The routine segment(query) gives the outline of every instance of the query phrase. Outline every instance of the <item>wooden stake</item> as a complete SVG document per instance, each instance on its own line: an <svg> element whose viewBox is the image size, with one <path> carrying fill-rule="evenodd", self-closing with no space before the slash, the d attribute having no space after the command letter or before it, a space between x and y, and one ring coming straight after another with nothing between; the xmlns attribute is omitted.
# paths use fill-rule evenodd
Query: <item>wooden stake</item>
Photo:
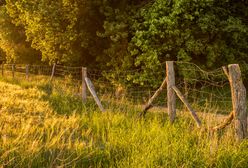
<svg viewBox="0 0 248 168"><path fill-rule="evenodd" d="M102 112L104 112L105 111L98 97L97 96L97 95L94 88L93 84L89 78L87 77L86 76L85 81L87 86L95 101Z"/></svg>
<svg viewBox="0 0 248 168"><path fill-rule="evenodd" d="M26 78L28 81L29 77L29 65L26 65Z"/></svg>
<svg viewBox="0 0 248 168"><path fill-rule="evenodd" d="M166 86L167 78L165 78L163 82L159 88L149 100L147 104L145 106L143 110L140 114L140 118L142 115L144 117L149 109L152 107L152 103L163 90Z"/></svg>
<svg viewBox="0 0 248 168"><path fill-rule="evenodd" d="M15 75L15 66L16 65L12 64L12 76L14 79Z"/></svg>
<svg viewBox="0 0 248 168"><path fill-rule="evenodd" d="M87 90L86 85L85 78L87 78L87 68L83 67L82 68L82 101L85 102L86 102L87 96Z"/></svg>
<svg viewBox="0 0 248 168"><path fill-rule="evenodd" d="M227 67L223 66L222 68L224 72L224 73L230 82L230 78L229 73Z"/></svg>
<svg viewBox="0 0 248 168"><path fill-rule="evenodd" d="M230 71L225 73L228 73L231 90L232 98L232 102L234 117L235 126L236 134L237 139L240 140L245 139L247 136L247 113L246 94L246 89L243 83L241 75L241 71L239 65L237 64L232 64L228 66L228 71Z"/></svg>
<svg viewBox="0 0 248 168"><path fill-rule="evenodd" d="M216 126L211 129L213 131L217 131L225 128L233 121L234 117L234 112L232 111L225 120L221 124ZM224 73L228 79L230 83L230 78L229 73L227 67L223 66L222 68L224 72Z"/></svg>
<svg viewBox="0 0 248 168"><path fill-rule="evenodd" d="M176 96L174 91L172 87L175 86L175 75L173 61L167 61L166 64L167 81L167 101L168 109L168 113L170 120L171 123L173 123L175 119L176 115Z"/></svg>
<svg viewBox="0 0 248 168"><path fill-rule="evenodd" d="M53 64L52 73L50 78L50 82L51 82L54 76L56 64L55 63Z"/></svg>
<svg viewBox="0 0 248 168"><path fill-rule="evenodd" d="M187 100L179 90L176 86L174 86L172 87L174 91L175 91L177 95L180 99L185 105L189 111L190 111L192 116L196 122L198 127L201 127L201 122L199 118L196 113L190 105Z"/></svg>

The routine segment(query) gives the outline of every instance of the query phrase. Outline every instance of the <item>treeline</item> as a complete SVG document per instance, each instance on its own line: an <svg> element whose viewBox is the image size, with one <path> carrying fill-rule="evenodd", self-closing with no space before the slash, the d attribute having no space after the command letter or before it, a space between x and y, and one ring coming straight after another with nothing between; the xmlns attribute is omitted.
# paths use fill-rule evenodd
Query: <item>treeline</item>
<svg viewBox="0 0 248 168"><path fill-rule="evenodd" d="M244 0L123 0L58 0L54 1L48 0L0 0L0 54L9 63L54 63L73 66L83 66L105 70L110 69L114 71L109 78L116 81L118 74L125 71L126 78L119 82L130 81L138 84L149 83L155 86L158 80L152 73L155 72L159 73L164 71L162 64L167 60L191 61L199 65L204 68L211 69L230 63L248 63L248 2ZM128 70L138 70L133 72Z"/></svg>

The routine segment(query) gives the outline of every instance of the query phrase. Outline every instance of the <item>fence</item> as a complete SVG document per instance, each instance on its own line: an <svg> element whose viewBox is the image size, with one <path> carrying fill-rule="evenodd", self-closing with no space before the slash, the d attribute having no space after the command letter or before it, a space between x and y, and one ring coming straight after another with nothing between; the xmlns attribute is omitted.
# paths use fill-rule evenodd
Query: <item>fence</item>
<svg viewBox="0 0 248 168"><path fill-rule="evenodd" d="M240 69L238 65L231 65L227 68L220 68L210 72L205 71L193 63L183 62L167 62L162 64L163 72L154 72L151 78L161 79L161 86L157 90L149 85L137 86L129 86L125 88L120 87L107 77L114 72L110 70L101 71L99 70L93 70L82 67L72 67L57 65L50 66L42 65L25 65L3 64L1 65L2 76L14 78L23 78L27 80L43 80L50 81L55 89L57 89L61 92L65 92L81 98L83 103L87 102L90 93L91 94L101 110L115 107L122 111L127 110L127 106L143 108L143 112L139 114L143 117L152 106L167 107L162 110L168 111L170 121L173 122L176 116L176 111L187 108L195 120L198 127L202 125L201 121L197 114L198 112L207 113L219 113L226 114L230 113L225 123L212 128L216 130L223 128L234 119L237 136L240 140L247 136L246 109L246 93L242 82ZM125 79L129 73L138 73L139 69L132 71L126 71L118 73L118 78Z"/></svg>

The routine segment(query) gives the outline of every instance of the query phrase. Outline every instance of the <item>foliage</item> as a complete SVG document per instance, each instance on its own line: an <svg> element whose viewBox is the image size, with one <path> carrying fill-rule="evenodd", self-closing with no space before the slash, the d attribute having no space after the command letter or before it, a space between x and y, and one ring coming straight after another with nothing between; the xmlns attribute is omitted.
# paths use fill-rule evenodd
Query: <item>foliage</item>
<svg viewBox="0 0 248 168"><path fill-rule="evenodd" d="M131 78L130 74L126 71L138 69L132 65L134 60L129 53L128 48L130 40L133 34L131 28L134 18L136 12L139 8L140 2L138 1L122 0L120 1L108 0L102 2L100 9L101 13L106 17L103 23L103 32L97 32L98 36L105 39L108 44L103 52L103 56L98 57L98 62L103 65L103 69L112 69L114 73L110 74L104 74L115 86L123 85L127 86L132 85L134 83L138 84ZM104 63L107 62L107 64ZM122 78L119 77L122 76Z"/></svg>
<svg viewBox="0 0 248 168"><path fill-rule="evenodd" d="M238 62L248 62L247 56L248 32L248 27L246 19L248 15L248 8L245 1L241 2L231 1L232 0L224 1L207 0L193 1L182 0L180 1L171 1L157 0L140 9L138 16L132 27L135 33L131 40L129 48L131 54L135 59L135 66L140 66L149 71L164 71L161 68L161 64L166 60L190 61L198 64L205 68L215 68L229 63Z"/></svg>
<svg viewBox="0 0 248 168"><path fill-rule="evenodd" d="M42 0L28 1L24 0L20 1L12 0L7 0L7 5L6 5L11 17L13 17L16 24L24 26L26 32L27 40L32 43L32 47L42 52L42 59L45 61L60 63L65 63L75 65L79 63L84 64L93 59L91 57L92 55L91 46L96 40L94 34L99 23L99 21L94 18L95 17L94 7L91 1L80 1L64 0L56 1Z"/></svg>
<svg viewBox="0 0 248 168"><path fill-rule="evenodd" d="M5 0L0 2L8 10L1 14L0 18L9 20L7 14L12 18L9 27L5 32L9 31L13 36L17 32L23 36L21 39L27 39L31 46L42 53L42 60L52 63L64 64L76 66L85 66L95 68L99 68L103 71L111 69L113 73L105 76L116 86L121 85L144 85L148 84L155 88L162 82L165 69L164 62L169 60L188 61L193 62L205 69L213 69L229 63L247 63L248 44L248 27L247 22L248 12L247 1L225 0L193 0L189 1L185 0L137 0L133 1L129 0L94 0L90 1L70 0L60 0L56 1L40 0L29 1L25 0ZM16 58L11 50L5 51L12 58ZM14 22L15 26L11 23Z"/></svg>
<svg viewBox="0 0 248 168"><path fill-rule="evenodd" d="M12 20L7 13L5 6L0 6L0 47L5 54L6 56L7 62L30 63L39 62L40 58L40 53L32 48L31 49L30 43L26 42L26 40L25 31L23 27L19 26L15 26L12 22Z"/></svg>

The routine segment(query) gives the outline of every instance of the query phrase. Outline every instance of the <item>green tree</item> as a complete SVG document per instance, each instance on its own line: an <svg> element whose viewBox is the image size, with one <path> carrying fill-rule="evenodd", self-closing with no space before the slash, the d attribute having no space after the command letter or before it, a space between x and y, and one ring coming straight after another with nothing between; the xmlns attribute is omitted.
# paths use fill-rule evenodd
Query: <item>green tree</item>
<svg viewBox="0 0 248 168"><path fill-rule="evenodd" d="M12 20L7 13L5 6L3 5L4 6L0 6L0 46L1 50L5 53L5 55L7 62L28 63L40 62L40 53L32 48L31 49L30 43L26 42L26 38L24 29L20 26L15 26L12 22Z"/></svg>
<svg viewBox="0 0 248 168"><path fill-rule="evenodd" d="M117 86L122 85L128 85L130 82L133 83L129 77L129 73L126 73L130 70L132 70L135 68L132 63L134 59L130 55L128 49L129 43L131 38L133 34L131 28L134 18L136 12L139 8L142 3L140 1L122 0L118 1L114 0L108 0L104 1L101 1L100 10L103 15L104 15L103 30L97 32L97 35L103 39L105 43L103 52L101 56L97 57L99 63L103 69L111 69L114 71L111 73L105 73L105 75L113 84Z"/></svg>
<svg viewBox="0 0 248 168"><path fill-rule="evenodd" d="M42 52L42 60L45 61L75 65L88 63L94 59L95 55L95 51L93 51L92 47L97 40L95 33L98 27L99 21L95 19L97 14L91 1L71 0L61 0L57 1L43 0L35 0L31 1L21 0L7 0L7 9L16 24L24 26L26 32L27 40L31 42L32 47Z"/></svg>
<svg viewBox="0 0 248 168"><path fill-rule="evenodd" d="M219 1L215 0L200 0L196 1L180 0L169 1L157 0L142 7L139 11L132 27L134 33L129 46L130 53L134 59L134 66L139 67L144 70L142 75L134 75L134 79L139 80L140 84L144 81L156 81L156 77L151 76L148 72L155 71L159 72L164 71L162 64L167 60L190 61L202 66L204 68L215 68L225 64L236 62L248 62L247 52L248 50L248 24L247 20L248 8L246 1L223 0Z"/></svg>
<svg viewBox="0 0 248 168"><path fill-rule="evenodd" d="M1 46L6 53L8 58L18 58L10 55L21 55L13 53L10 46L7 53L7 47L12 45L17 48L22 48L15 44L22 44L22 46L29 46L29 42L33 48L41 52L43 61L53 62L70 65L83 65L89 67L114 70L113 72L106 75L115 85L121 84L126 85L130 84L158 86L162 80L165 71L164 62L168 60L189 61L193 62L204 68L212 69L222 65L235 62L239 63L243 62L247 63L248 59L247 55L248 51L248 6L247 1L227 0L152 0L94 0L90 1L84 0L60 0L56 1L42 0L6 0L6 6L7 11L1 12L0 20L6 26L2 26L2 42ZM10 43L13 37L20 37L21 40L17 43ZM5 4L3 0L0 4ZM10 32L7 37L6 32ZM10 15L11 18L6 17ZM26 53L33 53L29 51ZM24 38L28 43L23 40Z"/></svg>

